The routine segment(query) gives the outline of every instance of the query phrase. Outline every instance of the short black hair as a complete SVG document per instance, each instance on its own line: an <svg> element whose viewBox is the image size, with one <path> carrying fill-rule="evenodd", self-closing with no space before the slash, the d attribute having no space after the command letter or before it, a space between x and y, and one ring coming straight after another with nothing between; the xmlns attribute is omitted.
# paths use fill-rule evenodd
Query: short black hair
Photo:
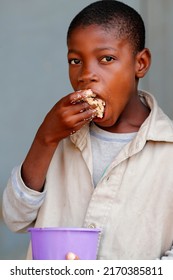
<svg viewBox="0 0 173 280"><path fill-rule="evenodd" d="M70 37L72 33L76 28L81 27L86 27L90 25L98 25L103 27L104 29L109 30L115 29L116 33L116 37L119 39L128 39L133 49L134 53L141 51L145 46L145 28L143 20L139 13L131 7L126 4L119 1L111 0L103 0L94 2L87 6L77 14L71 22L67 34L67 42Z"/></svg>

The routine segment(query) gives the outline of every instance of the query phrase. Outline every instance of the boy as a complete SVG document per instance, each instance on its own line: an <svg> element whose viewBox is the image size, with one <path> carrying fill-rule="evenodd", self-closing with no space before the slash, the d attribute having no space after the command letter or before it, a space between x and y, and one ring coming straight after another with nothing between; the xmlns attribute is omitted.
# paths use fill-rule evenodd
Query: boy
<svg viewBox="0 0 173 280"><path fill-rule="evenodd" d="M150 66L151 57L150 52L145 46L145 27L140 15L132 8L118 1L97 1L83 9L73 20L70 25L67 36L69 75L74 92L67 95L57 102L47 115L38 130L29 152L21 166L14 169L3 196L3 216L10 229L17 232L23 231L32 226L39 227L97 227L102 229L98 253L98 259L154 259L159 258L170 249L173 239L173 175L169 170L173 156L173 123L162 111L151 94L138 90L138 81L145 76ZM96 117L97 109L86 101L86 92L89 88L105 104L103 118ZM32 256L29 250L29 258Z"/></svg>

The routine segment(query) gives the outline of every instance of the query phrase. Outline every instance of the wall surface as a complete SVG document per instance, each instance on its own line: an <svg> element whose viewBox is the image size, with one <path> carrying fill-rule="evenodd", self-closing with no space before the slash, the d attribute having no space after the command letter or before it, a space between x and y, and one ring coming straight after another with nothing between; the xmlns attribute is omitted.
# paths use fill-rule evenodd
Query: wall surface
<svg viewBox="0 0 173 280"><path fill-rule="evenodd" d="M1 95L0 110L0 156L0 196L2 199L2 193L12 169L15 165L19 165L24 158L29 148L37 129L45 115L53 105L56 102L64 95L70 92L71 88L68 78L68 68L66 56L66 32L70 21L79 10L93 1L81 0L32 0L28 1L20 0L0 0L0 91ZM153 55L151 68L148 74L140 83L141 88L151 91L156 97L160 105L169 116L173 119L173 109L172 105L173 101L172 89L173 57L173 34L172 30L173 22L173 1L169 0L138 0L126 0L125 2L138 10L142 15L146 24L147 38L147 45L151 50ZM1 216L0 229L0 259L24 259L29 239L28 234L16 234L9 231L4 224Z"/></svg>

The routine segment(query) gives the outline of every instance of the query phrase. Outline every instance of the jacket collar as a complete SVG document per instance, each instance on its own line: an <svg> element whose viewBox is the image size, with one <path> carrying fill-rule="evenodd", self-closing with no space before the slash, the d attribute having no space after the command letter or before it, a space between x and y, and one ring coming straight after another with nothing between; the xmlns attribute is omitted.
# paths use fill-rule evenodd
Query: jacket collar
<svg viewBox="0 0 173 280"><path fill-rule="evenodd" d="M78 131L74 134L70 136L71 141L75 144L75 146L79 148L82 151L85 147L87 142L87 138L89 135L89 126L88 124L84 126Z"/></svg>
<svg viewBox="0 0 173 280"><path fill-rule="evenodd" d="M150 109L150 113L148 117L144 122L138 132L139 133L143 132L145 136L145 140L158 141L173 142L173 123L170 119L161 109L158 105L156 99L150 93L142 91L139 91L139 95L144 99L147 105Z"/></svg>

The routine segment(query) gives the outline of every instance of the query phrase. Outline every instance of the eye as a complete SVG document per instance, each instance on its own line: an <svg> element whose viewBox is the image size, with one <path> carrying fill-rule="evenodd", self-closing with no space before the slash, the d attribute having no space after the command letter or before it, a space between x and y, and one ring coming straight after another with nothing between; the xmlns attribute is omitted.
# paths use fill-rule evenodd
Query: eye
<svg viewBox="0 0 173 280"><path fill-rule="evenodd" d="M115 60L115 58L111 56L106 56L102 58L101 61L101 62L108 63L114 60Z"/></svg>
<svg viewBox="0 0 173 280"><path fill-rule="evenodd" d="M81 64L81 60L77 59L69 59L69 64L78 65L76 64Z"/></svg>

